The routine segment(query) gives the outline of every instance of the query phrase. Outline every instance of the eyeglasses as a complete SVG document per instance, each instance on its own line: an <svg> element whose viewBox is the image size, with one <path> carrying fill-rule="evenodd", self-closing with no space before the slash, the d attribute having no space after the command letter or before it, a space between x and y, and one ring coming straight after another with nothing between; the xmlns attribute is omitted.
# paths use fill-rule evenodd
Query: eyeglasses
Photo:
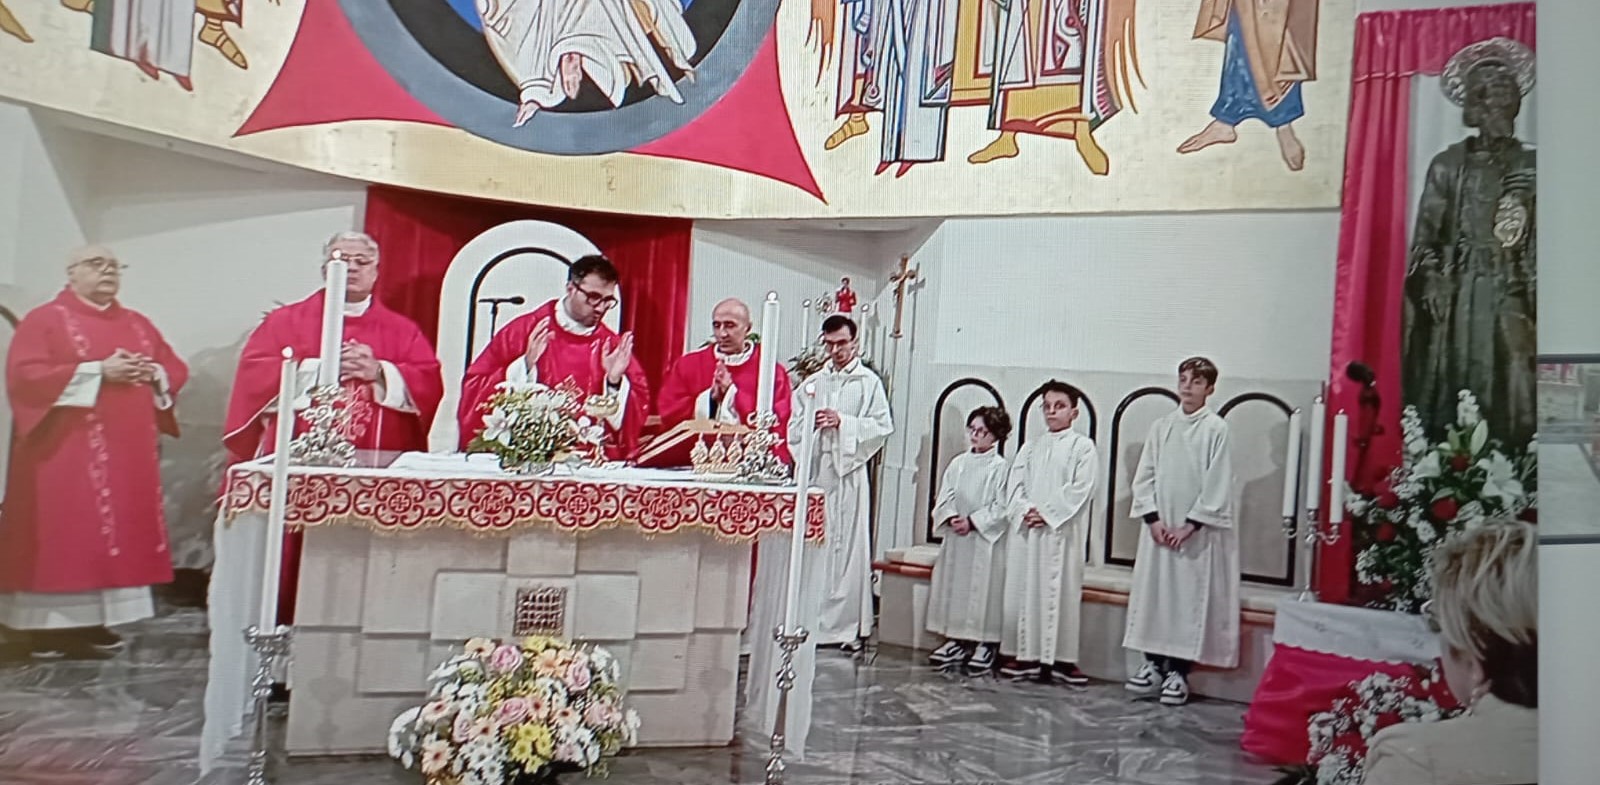
<svg viewBox="0 0 1600 785"><path fill-rule="evenodd" d="M967 431L970 435L977 436L981 436L990 435L990 431L986 427L979 425L972 425L967 427Z"/></svg>
<svg viewBox="0 0 1600 785"><path fill-rule="evenodd" d="M1434 611L1434 602L1430 599L1421 606L1420 611L1430 632L1437 634L1442 633L1442 628Z"/></svg>
<svg viewBox="0 0 1600 785"><path fill-rule="evenodd" d="M589 291L576 284L572 284L573 289L584 296L588 304L592 307L598 310L608 310L614 307L618 304L618 299L614 296Z"/></svg>
<svg viewBox="0 0 1600 785"><path fill-rule="evenodd" d="M85 267L93 271L102 273L109 272L113 272L120 273L128 269L127 265L121 263L114 259L94 258L79 261L75 264Z"/></svg>
<svg viewBox="0 0 1600 785"><path fill-rule="evenodd" d="M840 348L848 345L854 342L854 338L836 339L823 338L822 344L829 349Z"/></svg>

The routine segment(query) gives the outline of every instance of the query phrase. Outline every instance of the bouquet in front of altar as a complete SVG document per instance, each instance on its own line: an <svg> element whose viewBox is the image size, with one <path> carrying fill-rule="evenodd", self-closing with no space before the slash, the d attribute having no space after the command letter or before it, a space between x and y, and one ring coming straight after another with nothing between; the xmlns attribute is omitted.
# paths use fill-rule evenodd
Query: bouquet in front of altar
<svg viewBox="0 0 1600 785"><path fill-rule="evenodd" d="M1371 495L1350 494L1346 507L1355 520L1357 577L1368 606L1417 614L1431 595L1429 573L1432 553L1449 538L1497 517L1518 517L1531 521L1536 512L1536 457L1532 450L1510 458L1490 434L1473 395L1465 390L1459 392L1456 421L1441 442L1431 443L1413 406L1405 408L1401 424L1404 443L1402 463Z"/></svg>
<svg viewBox="0 0 1600 785"><path fill-rule="evenodd" d="M430 676L427 703L398 715L388 734L388 753L408 769L418 769L429 785L503 785L507 783L552 782L560 772L583 772L589 776L605 775L603 760L636 742L639 720L634 711L624 708L619 665L605 649L537 636L505 642L479 638L466 642L463 652L440 665Z"/></svg>
<svg viewBox="0 0 1600 785"><path fill-rule="evenodd" d="M484 429L468 444L468 453L490 453L496 455L503 469L524 473L540 473L576 454L587 452L597 456L604 437L604 430L593 410L596 405L595 399L585 400L579 391L569 385L554 388L539 384L503 383L485 403Z"/></svg>
<svg viewBox="0 0 1600 785"><path fill-rule="evenodd" d="M1364 763L1372 738L1386 727L1405 722L1435 722L1453 717L1462 711L1445 683L1438 665L1430 667L1416 666L1414 673L1403 675L1375 673L1349 685L1337 696L1328 710L1311 715L1308 726L1310 749L1306 766L1283 770L1286 775L1278 785L1359 785L1363 777Z"/></svg>

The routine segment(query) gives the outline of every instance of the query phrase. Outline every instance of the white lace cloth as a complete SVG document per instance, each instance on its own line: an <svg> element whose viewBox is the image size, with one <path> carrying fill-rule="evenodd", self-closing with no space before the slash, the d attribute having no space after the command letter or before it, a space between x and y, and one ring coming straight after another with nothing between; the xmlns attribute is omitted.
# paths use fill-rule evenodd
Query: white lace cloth
<svg viewBox="0 0 1600 785"><path fill-rule="evenodd" d="M1437 639L1421 616L1397 612L1298 600L1288 597L1277 604L1273 643L1359 660L1392 663L1428 663L1438 658L1441 652Z"/></svg>

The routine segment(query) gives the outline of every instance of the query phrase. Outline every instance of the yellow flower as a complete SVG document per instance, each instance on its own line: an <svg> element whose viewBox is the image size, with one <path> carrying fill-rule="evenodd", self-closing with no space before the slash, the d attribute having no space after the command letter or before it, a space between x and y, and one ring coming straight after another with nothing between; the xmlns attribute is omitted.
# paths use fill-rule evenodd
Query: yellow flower
<svg viewBox="0 0 1600 785"><path fill-rule="evenodd" d="M552 643L552 639L546 636L528 636L523 639L522 647L524 651L530 654L537 654L551 647Z"/></svg>
<svg viewBox="0 0 1600 785"><path fill-rule="evenodd" d="M510 745L508 753L508 757L512 762L531 770L534 757L534 750L531 742L523 742L519 741Z"/></svg>

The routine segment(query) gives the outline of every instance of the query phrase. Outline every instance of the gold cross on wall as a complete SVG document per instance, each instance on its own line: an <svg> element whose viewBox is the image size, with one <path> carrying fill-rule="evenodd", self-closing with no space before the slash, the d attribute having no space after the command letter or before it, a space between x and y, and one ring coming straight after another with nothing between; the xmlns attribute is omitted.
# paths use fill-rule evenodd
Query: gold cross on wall
<svg viewBox="0 0 1600 785"><path fill-rule="evenodd" d="M902 317L907 284L918 278L918 268L909 268L909 256L902 256L899 265L899 270L890 276L889 282L896 285L895 298L895 317L891 338L899 340L902 336Z"/></svg>

